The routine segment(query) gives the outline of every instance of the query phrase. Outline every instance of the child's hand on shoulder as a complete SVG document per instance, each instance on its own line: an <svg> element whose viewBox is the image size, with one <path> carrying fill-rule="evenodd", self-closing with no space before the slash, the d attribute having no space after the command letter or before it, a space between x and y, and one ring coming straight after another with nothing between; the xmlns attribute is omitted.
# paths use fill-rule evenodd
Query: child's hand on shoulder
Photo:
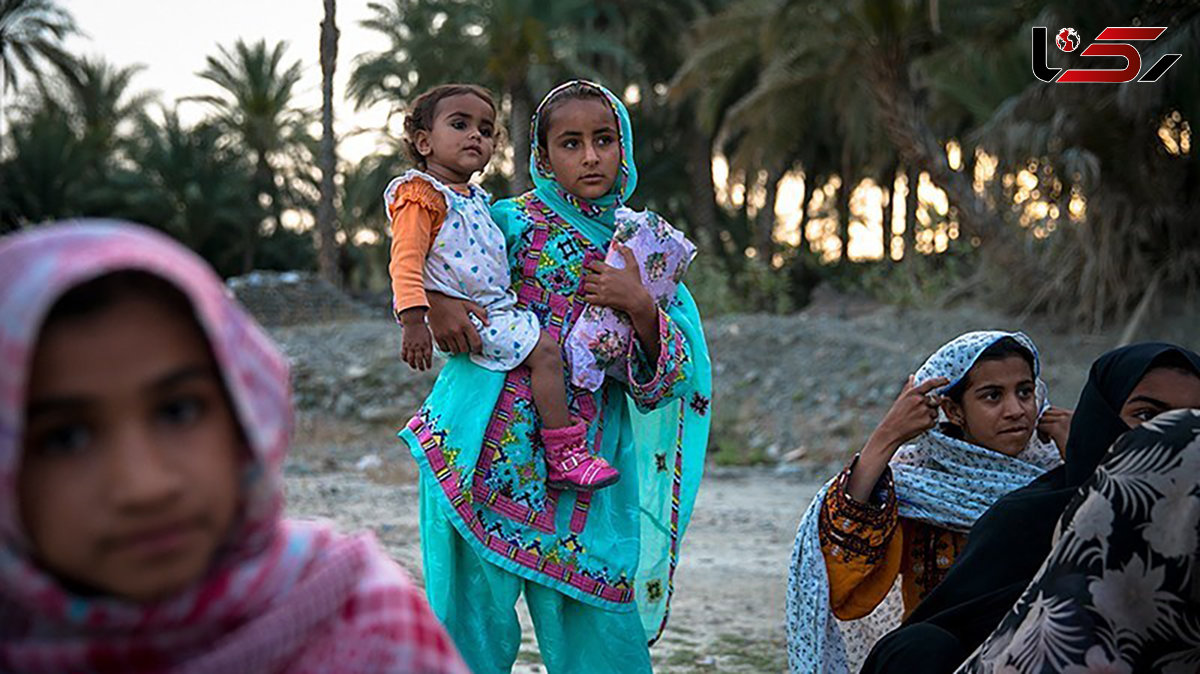
<svg viewBox="0 0 1200 674"><path fill-rule="evenodd" d="M432 362L432 334L425 322L424 311L409 310L401 314L402 336L401 356L403 361L413 369L423 371L430 369Z"/></svg>

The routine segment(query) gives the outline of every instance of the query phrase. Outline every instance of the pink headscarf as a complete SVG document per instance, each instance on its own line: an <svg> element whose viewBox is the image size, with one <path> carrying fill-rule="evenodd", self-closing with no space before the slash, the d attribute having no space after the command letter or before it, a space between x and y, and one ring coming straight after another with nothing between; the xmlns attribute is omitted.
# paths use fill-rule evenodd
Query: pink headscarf
<svg viewBox="0 0 1200 674"><path fill-rule="evenodd" d="M223 284L202 259L165 236L140 227L110 222L89 221L46 227L0 239L0 671L38 672L91 671L148 672L467 672L422 595L399 566L385 555L369 534L346 537L318 524L284 520L281 465L290 441L292 413L287 364L266 335L228 294ZM189 589L170 599L150 605L73 593L33 563L18 513L16 479L21 453L28 376L37 339L47 312L66 291L109 272L142 270L168 281L189 298L196 317L209 341L253 457L241 476L243 508L233 533L209 573Z"/></svg>

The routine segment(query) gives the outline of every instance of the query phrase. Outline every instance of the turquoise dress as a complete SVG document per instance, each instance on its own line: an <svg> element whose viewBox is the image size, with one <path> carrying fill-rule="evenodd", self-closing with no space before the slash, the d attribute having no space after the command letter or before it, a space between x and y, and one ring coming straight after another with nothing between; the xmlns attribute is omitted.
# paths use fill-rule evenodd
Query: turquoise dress
<svg viewBox="0 0 1200 674"><path fill-rule="evenodd" d="M618 484L590 493L548 490L537 414L532 402L528 368L520 367L508 373L484 370L462 355L449 359L424 406L400 434L420 466L422 542L427 589L434 609L475 671L508 671L520 640L512 604L523 590L537 628L541 653L550 671L602 671L613 663L630 672L649 668L648 647L665 627L680 548L701 478L710 420L711 382L709 359L697 308L682 285L673 301L658 310L660 353L646 355L637 339L630 347L629 385L608 380L596 393L569 388L568 401L572 413L586 420L595 450L622 473ZM601 88L620 122L623 170L610 195L584 203L560 189L534 141L531 163L536 189L494 205L491 214L505 235L518 304L533 311L546 331L562 343L585 303L578 293L585 264L603 259L613 228L636 184L629 117L619 99Z"/></svg>

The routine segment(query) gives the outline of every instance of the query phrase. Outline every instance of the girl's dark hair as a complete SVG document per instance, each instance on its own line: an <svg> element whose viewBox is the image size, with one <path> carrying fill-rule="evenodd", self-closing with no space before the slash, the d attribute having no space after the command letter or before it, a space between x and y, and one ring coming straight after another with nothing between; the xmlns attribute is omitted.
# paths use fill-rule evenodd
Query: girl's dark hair
<svg viewBox="0 0 1200 674"><path fill-rule="evenodd" d="M975 360L975 364L987 361L994 361L1003 360L1015 356L1023 358L1030 367L1032 373L1035 369L1034 356L1030 351L1013 337L1005 336L987 347ZM961 405L966 390L969 385L970 369L966 374L943 395Z"/></svg>
<svg viewBox="0 0 1200 674"><path fill-rule="evenodd" d="M536 124L537 128L537 140L538 146L544 148L548 141L549 121L553 112L567 102L574 100L599 100L608 105L608 100L603 91L594 86L581 82L576 82L560 89L553 94L551 98L543 102L537 112Z"/></svg>
<svg viewBox="0 0 1200 674"><path fill-rule="evenodd" d="M427 169L425 158L417 151L415 140L418 130L431 131L438 103L448 97L467 94L475 95L489 105L495 114L497 108L491 92L480 86L468 84L442 84L434 87L419 95L411 104L407 112L403 123L405 148L412 162L421 170Z"/></svg>
<svg viewBox="0 0 1200 674"><path fill-rule="evenodd" d="M43 324L43 328L59 320L85 317L99 312L125 299L132 297L148 298L161 302L173 311L177 311L195 319L190 299L171 283L151 273L138 270L123 270L106 274L77 286L65 292L51 308Z"/></svg>

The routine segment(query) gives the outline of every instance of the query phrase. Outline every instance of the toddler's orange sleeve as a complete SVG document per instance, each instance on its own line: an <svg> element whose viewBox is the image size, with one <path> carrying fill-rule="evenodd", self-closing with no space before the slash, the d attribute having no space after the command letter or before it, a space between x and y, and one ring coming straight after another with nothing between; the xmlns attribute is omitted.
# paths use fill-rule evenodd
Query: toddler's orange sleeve
<svg viewBox="0 0 1200 674"><path fill-rule="evenodd" d="M389 271L393 293L393 306L397 314L407 309L418 307L429 307L424 288L424 267L426 258L446 216L447 208L444 196L428 181L417 178L399 185L387 198L387 207L391 228Z"/></svg>

